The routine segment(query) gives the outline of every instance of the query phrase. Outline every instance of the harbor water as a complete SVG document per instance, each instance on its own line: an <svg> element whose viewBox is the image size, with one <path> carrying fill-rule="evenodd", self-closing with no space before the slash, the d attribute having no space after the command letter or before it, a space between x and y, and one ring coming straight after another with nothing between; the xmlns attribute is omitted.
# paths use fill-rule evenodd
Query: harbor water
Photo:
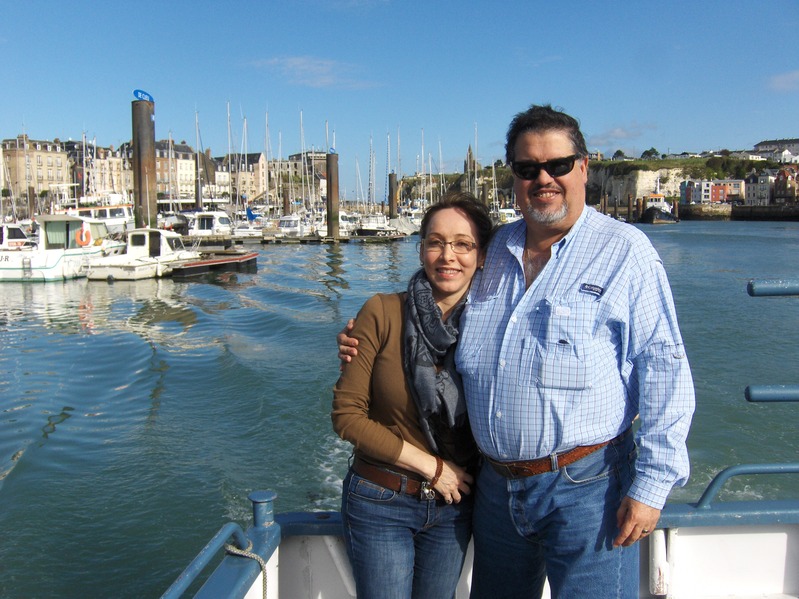
<svg viewBox="0 0 799 599"><path fill-rule="evenodd" d="M225 521L247 522L251 514L247 494L260 488L277 490L276 510L336 509L350 448L332 433L329 412L338 366L334 336L373 292L401 290L419 263L415 237L385 244L271 245L260 248L257 274L224 274L211 281L72 282L0 285L0 538L0 598L158 597ZM743 397L748 384L799 383L799 298L749 298L745 286L751 278L799 277L799 223L690 221L672 225L643 226L663 258L671 283L697 391L697 409L689 441L693 474L688 485L673 492L672 501L696 501L711 477L727 465L748 462L795 461L799 451L796 404L749 404ZM799 483L786 475L769 479L735 478L726 485L722 500L799 494Z"/></svg>

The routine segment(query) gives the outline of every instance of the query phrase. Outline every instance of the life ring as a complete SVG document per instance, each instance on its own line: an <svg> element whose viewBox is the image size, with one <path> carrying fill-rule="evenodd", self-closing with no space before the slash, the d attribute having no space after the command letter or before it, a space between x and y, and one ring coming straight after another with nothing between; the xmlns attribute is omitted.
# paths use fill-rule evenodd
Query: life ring
<svg viewBox="0 0 799 599"><path fill-rule="evenodd" d="M76 241L79 246L84 247L90 245L92 240L90 231L85 229L79 229L76 233Z"/></svg>

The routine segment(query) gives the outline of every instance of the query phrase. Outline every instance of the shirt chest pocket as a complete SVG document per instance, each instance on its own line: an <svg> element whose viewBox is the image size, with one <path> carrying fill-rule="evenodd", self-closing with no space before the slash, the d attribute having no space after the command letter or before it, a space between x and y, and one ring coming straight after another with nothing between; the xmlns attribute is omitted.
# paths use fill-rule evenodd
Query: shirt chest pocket
<svg viewBox="0 0 799 599"><path fill-rule="evenodd" d="M592 298L579 299L570 301L547 302L544 325L541 329L542 336L536 344L538 354L533 361L533 372L537 372L537 383L544 388L566 390L583 390L591 387L595 379L597 358L593 333L595 329L599 303Z"/></svg>

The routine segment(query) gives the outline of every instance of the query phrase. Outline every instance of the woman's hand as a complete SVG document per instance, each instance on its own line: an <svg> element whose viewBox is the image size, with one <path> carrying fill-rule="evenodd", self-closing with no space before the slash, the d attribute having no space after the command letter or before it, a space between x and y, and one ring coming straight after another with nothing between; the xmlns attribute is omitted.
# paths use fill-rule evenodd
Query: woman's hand
<svg viewBox="0 0 799 599"><path fill-rule="evenodd" d="M449 461L444 461L441 475L433 488L440 493L447 503L459 503L462 499L462 495L469 495L471 492L471 486L474 481L473 477L461 467Z"/></svg>
<svg viewBox="0 0 799 599"><path fill-rule="evenodd" d="M438 479L432 488L439 492L447 503L459 503L464 495L471 494L471 486L474 481L473 477L463 468L452 462L442 460L442 469ZM439 458L426 452L403 440L403 446L399 459L394 463L399 467L416 472L429 481L433 480L436 476Z"/></svg>
<svg viewBox="0 0 799 599"><path fill-rule="evenodd" d="M339 351L338 356L341 362L340 366L340 370L343 370L345 364L349 363L353 357L358 355L357 349L358 341L356 338L348 336L354 327L355 320L350 318L345 327L337 336L338 347Z"/></svg>

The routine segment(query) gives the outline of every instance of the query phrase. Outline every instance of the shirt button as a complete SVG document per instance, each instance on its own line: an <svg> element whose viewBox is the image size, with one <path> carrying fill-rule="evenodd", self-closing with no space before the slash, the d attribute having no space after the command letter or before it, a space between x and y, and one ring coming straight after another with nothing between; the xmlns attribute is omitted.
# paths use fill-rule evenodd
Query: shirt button
<svg viewBox="0 0 799 599"><path fill-rule="evenodd" d="M514 315L510 318L511 322L516 323L517 321L517 317Z"/></svg>
<svg viewBox="0 0 799 599"><path fill-rule="evenodd" d="M504 359L500 359L499 363L500 367L504 369L506 363Z"/></svg>
<svg viewBox="0 0 799 599"><path fill-rule="evenodd" d="M502 418L503 415L501 411L497 411L495 415L497 419L498 418Z"/></svg>

